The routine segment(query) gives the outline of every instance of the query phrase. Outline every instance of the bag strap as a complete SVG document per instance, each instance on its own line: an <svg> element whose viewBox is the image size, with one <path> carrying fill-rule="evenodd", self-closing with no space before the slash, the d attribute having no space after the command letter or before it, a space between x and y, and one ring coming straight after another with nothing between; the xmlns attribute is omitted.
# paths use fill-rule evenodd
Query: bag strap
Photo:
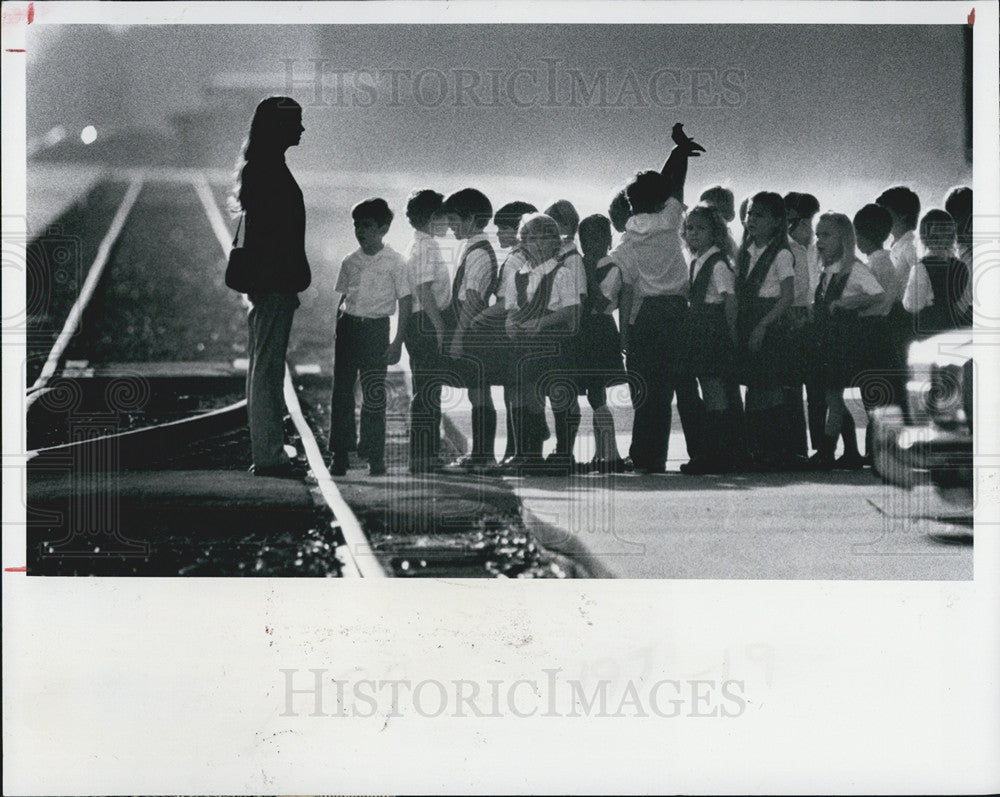
<svg viewBox="0 0 1000 797"><path fill-rule="evenodd" d="M245 211L241 212L240 216L234 237L232 245L233 248L237 248L238 239L241 227L245 213Z"/></svg>

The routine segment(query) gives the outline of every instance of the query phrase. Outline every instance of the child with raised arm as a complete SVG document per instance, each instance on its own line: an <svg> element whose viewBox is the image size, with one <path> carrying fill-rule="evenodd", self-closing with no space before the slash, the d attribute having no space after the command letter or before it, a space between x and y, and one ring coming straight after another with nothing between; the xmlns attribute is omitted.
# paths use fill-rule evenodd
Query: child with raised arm
<svg viewBox="0 0 1000 797"><path fill-rule="evenodd" d="M680 131L675 125L675 146L660 172L643 170L627 185L626 194L633 215L628 220L624 237L610 257L621 268L624 286L620 299L620 314L635 411L630 457L637 472L665 473L673 398L675 393L689 455L694 458L702 454L701 428L704 410L695 381L687 372L685 358L687 353L688 271L681 245L684 185L689 157L698 155L703 148Z"/></svg>
<svg viewBox="0 0 1000 797"><path fill-rule="evenodd" d="M345 476L348 466L348 451L354 439L354 386L359 374L362 388L361 435L367 443L371 476L380 476L386 473L384 454L386 408L385 379L388 365L398 364L411 310L411 293L405 262L401 255L383 242L394 216L383 198L373 198L357 204L352 210L355 234L360 247L343 261L335 289L342 295L342 309L337 322L331 414L330 448L332 455L331 475ZM389 342L390 317L398 309L396 336Z"/></svg>

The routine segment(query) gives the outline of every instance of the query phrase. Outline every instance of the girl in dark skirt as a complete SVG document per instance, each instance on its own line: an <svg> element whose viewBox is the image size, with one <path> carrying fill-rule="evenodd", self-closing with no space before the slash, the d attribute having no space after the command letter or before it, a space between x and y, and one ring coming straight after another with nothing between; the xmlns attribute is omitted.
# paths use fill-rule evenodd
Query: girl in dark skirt
<svg viewBox="0 0 1000 797"><path fill-rule="evenodd" d="M622 282L621 269L607 256L612 244L610 219L595 213L580 222L579 234L587 283L587 293L582 312L581 331L578 341L577 360L581 387L586 394L593 413L593 426L595 438L595 455L591 462L580 468L583 472L623 473L626 465L617 450L614 420L606 402L606 387L627 382L622 355L619 330L612 315L617 308Z"/></svg>
<svg viewBox="0 0 1000 797"><path fill-rule="evenodd" d="M824 267L814 302L814 327L820 355L819 359L827 406L825 434L818 451L810 460L815 469L828 470L833 468L858 469L864 465L858 450L853 417L844 402L844 391L853 381L860 368L864 350L857 313L881 301L884 291L874 276L855 256L856 241L852 220L841 213L825 213L820 217L816 232L817 249ZM838 434L845 438L845 455L836 461L834 457Z"/></svg>
<svg viewBox="0 0 1000 797"><path fill-rule="evenodd" d="M783 387L790 382L784 315L792 305L794 292L794 259L788 244L786 215L782 196L772 192L760 192L751 198L747 211L745 236L737 258L736 291L738 303L738 341L737 359L741 381L747 386L746 405L747 436L755 470L773 470L780 468L787 457L788 421L784 406Z"/></svg>
<svg viewBox="0 0 1000 797"><path fill-rule="evenodd" d="M576 387L571 378L575 365L567 353L567 343L579 325L580 293L575 277L558 255L562 243L556 221L544 214L532 214L524 217L519 232L519 239L529 262L520 268L509 285L505 305L508 309L506 332L511 342L511 359L516 370L512 382L516 387L514 401L515 426L521 438L518 445L520 456L510 465L513 470L567 475L571 468L573 439L566 439L563 449L543 461L542 452L545 425L544 408L546 397L552 402L557 428L572 429L567 410L561 409L570 397L576 402Z"/></svg>
<svg viewBox="0 0 1000 797"><path fill-rule="evenodd" d="M688 474L722 473L732 471L739 437L739 417L728 404L726 386L735 373L735 352L737 344L737 308L734 270L726 255L728 243L728 230L724 219L716 209L707 204L700 204L690 211L685 221L684 238L693 257L690 273L689 350L688 361L692 374L698 379L707 414L704 432L706 453L681 466L681 472Z"/></svg>

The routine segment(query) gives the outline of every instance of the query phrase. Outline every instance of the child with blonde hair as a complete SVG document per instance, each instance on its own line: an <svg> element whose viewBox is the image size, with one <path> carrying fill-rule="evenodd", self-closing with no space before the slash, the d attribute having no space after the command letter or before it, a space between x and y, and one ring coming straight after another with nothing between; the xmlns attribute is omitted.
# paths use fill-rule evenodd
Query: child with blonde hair
<svg viewBox="0 0 1000 797"><path fill-rule="evenodd" d="M818 451L809 461L817 471L837 468L857 470L864 465L858 450L854 420L844 401L844 389L854 381L861 353L858 329L858 312L871 307L882 300L884 291L870 271L855 255L856 242L853 224L850 218L841 213L827 212L820 217L816 230L816 243L823 267L814 302L814 315L821 355L821 365L827 408L825 434ZM843 435L846 453L839 459L834 458L838 435Z"/></svg>

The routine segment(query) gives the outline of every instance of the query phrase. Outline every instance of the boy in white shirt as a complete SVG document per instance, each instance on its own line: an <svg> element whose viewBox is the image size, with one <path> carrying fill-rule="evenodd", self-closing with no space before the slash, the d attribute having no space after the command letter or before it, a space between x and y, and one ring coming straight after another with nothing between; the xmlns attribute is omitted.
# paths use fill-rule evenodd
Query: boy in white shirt
<svg viewBox="0 0 1000 797"><path fill-rule="evenodd" d="M386 401L385 396L385 379L388 365L398 363L411 309L411 293L404 260L401 255L383 242L394 215L383 198L373 198L360 203L352 209L355 235L361 247L343 260L336 287L342 298L336 333L330 440L332 458L331 475L345 476L348 465L348 452L354 439L354 386L359 374L362 388L361 436L367 443L371 476L380 476L386 473L384 454ZM398 306L399 318L395 338L389 343L389 319Z"/></svg>
<svg viewBox="0 0 1000 797"><path fill-rule="evenodd" d="M492 204L483 193L473 188L465 188L448 196L443 204L455 237L463 242L452 290L452 306L457 322L448 353L451 358L451 366L467 390L472 409L472 453L458 464L465 469L489 473L496 471L494 451L497 417L490 389L491 356L495 354L485 335L474 327L473 322L489 305L489 298L494 289L498 271L495 252L483 230L493 217Z"/></svg>
<svg viewBox="0 0 1000 797"><path fill-rule="evenodd" d="M575 393L570 397L567 391L561 391L552 406L555 421L556 443L553 462L574 468L573 447L581 420L581 415L577 396L582 392L578 376L581 363L579 323L575 329L570 331L568 340L560 341L565 351L565 365L572 373L568 381L574 384ZM577 211L571 202L560 198L543 211L558 224L562 244L556 258L562 263L562 269L569 274L582 302L586 298L587 284L582 256L577 249L575 241L580 219Z"/></svg>
<svg viewBox="0 0 1000 797"><path fill-rule="evenodd" d="M451 284L449 271L436 236L442 235L448 225L442 210L444 195L432 190L426 189L411 194L407 202L407 218L414 230L414 237L407 252L407 270L412 296L412 314L408 322L404 341L409 355L412 377L412 397L410 410L409 465L411 473L423 473L437 468L440 449L441 401L442 386L441 365L446 329L442 311L447 310L451 297Z"/></svg>
<svg viewBox="0 0 1000 797"><path fill-rule="evenodd" d="M919 262L916 246L916 228L920 214L921 203L916 193L903 185L885 189L874 202L887 209L892 219L891 233L893 240L890 250L890 257L897 274L897 283L905 289L913 269ZM915 333L915 319L913 313L903 308L903 290L889 312L888 321L896 358L902 362L906 361L907 348ZM902 406L904 416L908 416L908 409L904 394Z"/></svg>
<svg viewBox="0 0 1000 797"><path fill-rule="evenodd" d="M882 206L870 203L857 212L853 220L857 246L867 259L867 267L882 288L882 300L858 312L861 328L860 344L864 350L860 359L864 369L871 372L873 383L868 390L864 384L860 385L861 398L869 417L865 448L865 459L870 465L872 436L871 412L878 406L900 405L905 400L906 380L905 363L899 361L890 336L889 315L902 291L895 268L888 252L883 248L892 228L892 215Z"/></svg>
<svg viewBox="0 0 1000 797"><path fill-rule="evenodd" d="M813 219L819 211L819 201L811 193L789 192L783 197L787 216L789 246L794 259L794 300L788 316L792 332L804 332L808 324L815 290L819 279L819 264L814 241ZM793 354L800 361L791 372L795 384L784 388L786 408L788 413L790 465L804 464L808 451L806 436L806 418L803 410L802 391L804 382L809 408L809 428L814 447L818 449L818 443L822 439L826 410L824 389L813 380L805 378L809 368L807 351L800 349ZM794 344L801 343L804 335L794 334L790 341Z"/></svg>
<svg viewBox="0 0 1000 797"><path fill-rule="evenodd" d="M518 231L522 217L528 214L537 212L537 208L528 202L516 200L504 205L496 211L493 220L497 230L497 240L501 250L506 250L506 257L502 258L495 290L496 302L481 314L481 320L491 324L504 319L506 314L505 297L513 280L513 275L527 260L527 256L518 244ZM514 403L513 393L516 388L512 383L511 365L508 360L507 375L504 386L504 398L507 438L505 450L501 464L505 465L518 456L517 446L519 435L516 429L517 417L513 411Z"/></svg>

